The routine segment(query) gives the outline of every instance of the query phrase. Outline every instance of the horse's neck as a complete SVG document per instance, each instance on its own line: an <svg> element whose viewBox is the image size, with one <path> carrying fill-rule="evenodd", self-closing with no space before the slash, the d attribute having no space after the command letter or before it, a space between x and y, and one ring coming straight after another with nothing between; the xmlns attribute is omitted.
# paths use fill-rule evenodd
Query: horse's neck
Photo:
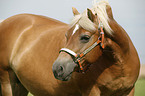
<svg viewBox="0 0 145 96"><path fill-rule="evenodd" d="M121 64L125 63L126 59L124 59L128 57L128 54L131 54L130 49L130 47L133 47L133 45L129 37L124 29L113 19L112 18L109 22L109 24L113 31L113 35L110 37L106 39L107 43L107 45L113 53L112 55L113 55L114 60L118 62L117 64Z"/></svg>
<svg viewBox="0 0 145 96"><path fill-rule="evenodd" d="M116 44L123 50L121 51L127 52L129 48L129 42L131 42L129 38L129 37L124 29L113 19L111 20L110 20L109 24L113 31L113 34L111 38L110 39L115 42L116 42Z"/></svg>
<svg viewBox="0 0 145 96"><path fill-rule="evenodd" d="M111 27L114 32L112 37L111 38L107 38L106 40L107 44L106 42L106 49L105 47L104 52L102 57L103 61L104 59L108 61L107 64L109 69L112 70L116 70L111 68L115 68L121 71L123 76L123 72L125 67L124 67L126 63L126 59L130 51L128 50L130 50L129 47L129 43L131 42L128 36L122 27L119 25L114 21L111 22ZM102 63L104 64L106 63ZM105 66L107 65L103 65Z"/></svg>
<svg viewBox="0 0 145 96"><path fill-rule="evenodd" d="M130 53L129 49L130 51L129 46L130 43L131 45L130 41L131 42L127 34L123 28L114 20L110 21L110 26L114 32L112 36L107 38L106 39L106 43L105 47L106 46L104 50L103 49L102 61L100 65L97 65L101 68L103 65L102 71L106 70L106 69L108 70L105 74L109 72L113 72L111 73L115 78L115 76L119 77L123 77L125 74L125 66L129 63L125 63L127 62L126 58L128 58L128 54L130 54L129 51Z"/></svg>
<svg viewBox="0 0 145 96"><path fill-rule="evenodd" d="M114 19L110 20L109 24L113 31L114 31L112 36L108 36L108 38L106 35L105 46L106 46L104 50L103 49L103 54L100 60L96 64L98 68L101 71L99 72L104 72L104 74L111 72L112 72L114 73L110 73L113 75L117 73L119 73L115 76L119 76L121 77L121 76L123 77L125 73L124 69L126 65L126 59L130 51L129 46L130 42L131 42L127 34L123 28L114 20L112 20ZM103 71L109 70L106 73Z"/></svg>

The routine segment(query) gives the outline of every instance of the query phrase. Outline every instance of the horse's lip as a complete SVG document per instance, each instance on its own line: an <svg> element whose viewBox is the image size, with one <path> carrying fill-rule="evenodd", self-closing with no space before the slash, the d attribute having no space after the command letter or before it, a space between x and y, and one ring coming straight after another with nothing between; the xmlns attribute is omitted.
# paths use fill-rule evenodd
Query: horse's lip
<svg viewBox="0 0 145 96"><path fill-rule="evenodd" d="M72 72L69 73L69 74L65 76L62 80L64 81L68 81L71 77Z"/></svg>

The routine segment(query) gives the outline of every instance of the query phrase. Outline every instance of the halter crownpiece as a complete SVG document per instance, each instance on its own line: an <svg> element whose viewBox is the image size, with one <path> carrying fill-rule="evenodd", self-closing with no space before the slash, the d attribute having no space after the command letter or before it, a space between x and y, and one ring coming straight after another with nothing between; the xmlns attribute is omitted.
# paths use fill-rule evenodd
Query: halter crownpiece
<svg viewBox="0 0 145 96"><path fill-rule="evenodd" d="M67 48L63 48L60 50L60 54L62 52L66 52L68 54L72 56L75 63L78 64L79 67L81 72L84 72L85 71L82 65L82 63L81 63L84 56L97 46L100 45L103 50L104 48L104 42L103 44L104 40L104 35L103 26L102 22L98 19L99 26L98 29L100 29L100 36L99 36L97 41L92 45L84 51L83 52L78 54L71 50Z"/></svg>

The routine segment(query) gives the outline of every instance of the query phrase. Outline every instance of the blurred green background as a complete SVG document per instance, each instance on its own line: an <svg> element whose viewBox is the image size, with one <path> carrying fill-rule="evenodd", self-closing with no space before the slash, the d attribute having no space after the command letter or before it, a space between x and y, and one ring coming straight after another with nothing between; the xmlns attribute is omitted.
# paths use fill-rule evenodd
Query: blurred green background
<svg viewBox="0 0 145 96"><path fill-rule="evenodd" d="M139 79L136 83L135 92L135 96L145 96L145 78L143 78Z"/></svg>

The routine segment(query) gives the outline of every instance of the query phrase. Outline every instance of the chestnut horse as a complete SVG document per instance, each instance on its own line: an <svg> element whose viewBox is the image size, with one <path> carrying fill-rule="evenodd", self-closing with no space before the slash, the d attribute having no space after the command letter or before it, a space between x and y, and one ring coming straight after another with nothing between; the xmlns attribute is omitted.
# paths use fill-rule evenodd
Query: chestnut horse
<svg viewBox="0 0 145 96"><path fill-rule="evenodd" d="M94 7L81 14L73 7L74 18L71 24L69 25L53 19L42 16L35 15L29 14L24 14L13 16L3 21L0 25L0 75L1 93L0 95L5 96L27 96L28 91L37 96L128 96L126 95L133 96L134 92L134 85L137 79L139 71L139 59L136 51L130 39L127 34L124 30L113 18L111 8L107 2L103 0L97 3L94 3Z"/></svg>

